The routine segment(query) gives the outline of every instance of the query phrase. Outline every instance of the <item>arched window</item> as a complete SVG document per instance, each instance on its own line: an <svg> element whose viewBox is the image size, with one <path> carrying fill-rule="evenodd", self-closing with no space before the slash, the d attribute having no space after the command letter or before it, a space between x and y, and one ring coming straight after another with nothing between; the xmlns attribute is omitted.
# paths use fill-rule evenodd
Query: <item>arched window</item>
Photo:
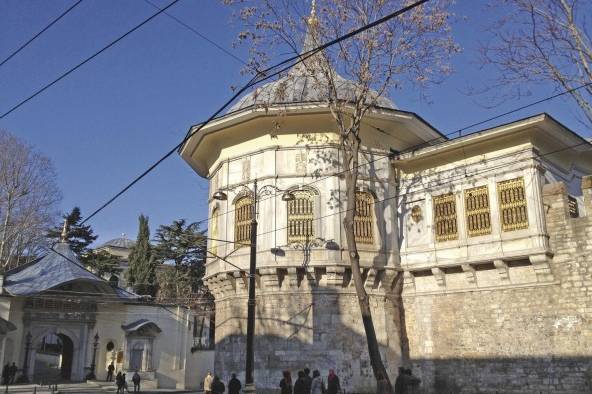
<svg viewBox="0 0 592 394"><path fill-rule="evenodd" d="M249 244L250 242L250 227L252 216L252 211L253 199L249 196L243 196L235 204L235 243L236 241L235 247L246 246L240 243Z"/></svg>
<svg viewBox="0 0 592 394"><path fill-rule="evenodd" d="M356 209L354 219L354 233L356 242L363 244L374 244L374 216L373 212L374 204L374 199L371 193L367 192L356 192L355 197L355 207Z"/></svg>
<svg viewBox="0 0 592 394"><path fill-rule="evenodd" d="M287 207L288 239L288 243L299 242L305 242L314 238L314 230L313 226L314 214L314 194L309 191L302 190L293 192L295 199L288 202Z"/></svg>
<svg viewBox="0 0 592 394"><path fill-rule="evenodd" d="M218 243L217 239L219 238L218 222L219 220L218 215L219 217L219 210L217 206L212 210L209 235L210 239L211 237L210 244L210 251L214 254L218 255Z"/></svg>

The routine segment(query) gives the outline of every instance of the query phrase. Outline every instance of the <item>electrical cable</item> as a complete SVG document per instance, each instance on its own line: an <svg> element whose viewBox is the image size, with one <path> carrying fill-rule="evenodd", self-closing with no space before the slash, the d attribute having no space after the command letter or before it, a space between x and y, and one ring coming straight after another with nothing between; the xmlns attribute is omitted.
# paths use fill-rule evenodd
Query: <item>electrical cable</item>
<svg viewBox="0 0 592 394"><path fill-rule="evenodd" d="M181 0L173 0L169 4L143 21L99 50L62 74L51 82L45 85L26 98L22 100L1 115L0 114L0 119L2 119L31 100L75 71L119 42L143 26L174 5Z"/></svg>
<svg viewBox="0 0 592 394"><path fill-rule="evenodd" d="M0 67L6 63L31 43L45 32L82 2L82 0L79 0L71 6L56 18L52 20L49 24L27 41L14 51L6 58L0 63Z"/></svg>
<svg viewBox="0 0 592 394"><path fill-rule="evenodd" d="M420 0L412 4L388 15L376 21L328 42L316 48L285 60L256 74L249 82L240 89L205 121L199 125L196 129L186 135L181 142L176 145L163 156L145 170L120 191L97 209L81 222L82 225L100 212L137 183L139 181L184 145L186 141L217 117L221 112L245 91L254 85L280 74L283 70L277 71L272 74L266 75L269 71L282 65L297 60L296 64L300 63L318 52L328 47L387 21L424 3L430 0ZM165 8L159 12L164 12Z"/></svg>
<svg viewBox="0 0 592 394"><path fill-rule="evenodd" d="M176 17L170 13L164 12L165 15L171 19L191 32L212 45L230 57L236 60L245 66L249 67L248 63L223 47L200 32L180 19ZM160 7L149 0L143 0L148 4L157 9L161 9Z"/></svg>

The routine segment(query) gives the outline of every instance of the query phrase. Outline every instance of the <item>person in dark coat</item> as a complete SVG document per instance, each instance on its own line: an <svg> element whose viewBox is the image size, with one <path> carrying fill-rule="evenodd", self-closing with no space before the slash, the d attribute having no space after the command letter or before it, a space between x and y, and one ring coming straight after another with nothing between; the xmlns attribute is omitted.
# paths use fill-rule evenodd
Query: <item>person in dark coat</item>
<svg viewBox="0 0 592 394"><path fill-rule="evenodd" d="M123 384L123 376L121 372L122 371L119 371L116 376L115 381L117 388L117 394L123 393L124 392L123 389L124 385Z"/></svg>
<svg viewBox="0 0 592 394"><path fill-rule="evenodd" d="M304 371L305 375L306 389L306 394L310 394L311 392L312 379L313 379L310 375L310 369L306 367L303 371Z"/></svg>
<svg viewBox="0 0 592 394"><path fill-rule="evenodd" d="M242 386L240 380L237 378L235 373L231 374L232 377L228 383L228 394L239 394Z"/></svg>
<svg viewBox="0 0 592 394"><path fill-rule="evenodd" d="M140 384L141 378L137 371L136 370L134 374L132 377L132 381L134 385L134 393L140 393Z"/></svg>
<svg viewBox="0 0 592 394"><path fill-rule="evenodd" d="M295 383L294 384L293 390L293 394L309 394L307 390L307 384L305 376L305 372L301 370L302 371L298 371L298 377Z"/></svg>
<svg viewBox="0 0 592 394"><path fill-rule="evenodd" d="M327 394L337 394L341 392L340 382L338 377L335 373L333 369L330 369L327 381Z"/></svg>
<svg viewBox="0 0 592 394"><path fill-rule="evenodd" d="M114 364L115 363L111 362L107 369L107 374L106 381L108 382L113 381L113 374L115 369Z"/></svg>
<svg viewBox="0 0 592 394"><path fill-rule="evenodd" d="M8 362L3 368L2 371L2 385L8 385L10 380L10 366Z"/></svg>
<svg viewBox="0 0 592 394"><path fill-rule="evenodd" d="M395 394L402 394L404 393L406 389L405 385L406 381L405 370L403 367L399 367L398 371L398 375L395 382L395 386L394 388Z"/></svg>
<svg viewBox="0 0 592 394"><path fill-rule="evenodd" d="M10 384L14 384L16 379L17 371L18 373L18 368L15 363L14 361L10 367L9 372L9 374Z"/></svg>
<svg viewBox="0 0 592 394"><path fill-rule="evenodd" d="M415 393L419 393L419 387L421 380L412 374L412 370L410 368L405 370L406 383L406 393L415 394Z"/></svg>
<svg viewBox="0 0 592 394"><path fill-rule="evenodd" d="M212 394L222 394L224 393L226 389L224 384L220 379L218 376L215 376L213 381L212 384L211 391L212 389Z"/></svg>
<svg viewBox="0 0 592 394"><path fill-rule="evenodd" d="M281 394L292 394L292 381L290 372L286 370L287 371L283 371L283 377L280 382Z"/></svg>

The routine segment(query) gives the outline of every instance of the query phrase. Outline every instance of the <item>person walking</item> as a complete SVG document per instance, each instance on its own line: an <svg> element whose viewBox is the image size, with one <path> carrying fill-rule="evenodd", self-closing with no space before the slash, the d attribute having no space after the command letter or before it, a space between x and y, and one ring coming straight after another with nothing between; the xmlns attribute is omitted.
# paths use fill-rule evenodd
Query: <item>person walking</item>
<svg viewBox="0 0 592 394"><path fill-rule="evenodd" d="M214 376L211 386L211 388L212 394L223 394L225 391L225 386L218 376Z"/></svg>
<svg viewBox="0 0 592 394"><path fill-rule="evenodd" d="M394 388L395 394L401 394L405 393L406 389L406 377L405 370L403 367L399 367L398 371L398 375L395 382L395 386Z"/></svg>
<svg viewBox="0 0 592 394"><path fill-rule="evenodd" d="M213 377L210 371L209 370L204 380L204 388L205 394L211 394L211 387L213 379Z"/></svg>
<svg viewBox="0 0 592 394"><path fill-rule="evenodd" d="M3 367L2 372L2 385L8 385L10 381L10 364L8 363Z"/></svg>
<svg viewBox="0 0 592 394"><path fill-rule="evenodd" d="M310 375L310 369L307 367L305 367L303 371L304 371L305 376L306 390L306 394L310 394L311 393L311 389L312 379L313 379Z"/></svg>
<svg viewBox="0 0 592 394"><path fill-rule="evenodd" d="M122 375L122 381L123 389L122 393L129 393L128 385L127 382L126 375L124 372Z"/></svg>
<svg viewBox="0 0 592 394"><path fill-rule="evenodd" d="M18 371L18 367L16 365L14 361L10 367L9 372L9 374L10 384L14 384L16 380L16 376Z"/></svg>
<svg viewBox="0 0 592 394"><path fill-rule="evenodd" d="M232 377L228 383L228 394L239 394L242 386L240 380L237 378L235 373L232 373Z"/></svg>
<svg viewBox="0 0 592 394"><path fill-rule="evenodd" d="M119 371L116 376L115 381L117 388L117 394L119 394L123 393L123 376L121 372L122 371Z"/></svg>
<svg viewBox="0 0 592 394"><path fill-rule="evenodd" d="M293 394L308 394L307 391L307 383L305 377L305 372L301 370L302 371L298 371L298 377L295 383L294 384L293 390Z"/></svg>
<svg viewBox="0 0 592 394"><path fill-rule="evenodd" d="M106 381L109 382L113 381L113 374L115 369L113 361L112 361L108 367L107 370L107 376Z"/></svg>
<svg viewBox="0 0 592 394"><path fill-rule="evenodd" d="M320 373L318 370L314 370L312 378L310 394L324 394L325 389L323 388L324 384L320 375Z"/></svg>
<svg viewBox="0 0 592 394"><path fill-rule="evenodd" d="M329 372L327 386L327 394L337 394L341 392L340 382L338 377L335 373L333 369L330 369Z"/></svg>
<svg viewBox="0 0 592 394"><path fill-rule="evenodd" d="M140 384L141 378L137 370L134 373L133 377L132 375L132 381L134 385L134 393L140 393Z"/></svg>
<svg viewBox="0 0 592 394"><path fill-rule="evenodd" d="M281 394L292 394L292 381L290 372L288 370L284 370L286 371L283 371L283 377L280 382Z"/></svg>

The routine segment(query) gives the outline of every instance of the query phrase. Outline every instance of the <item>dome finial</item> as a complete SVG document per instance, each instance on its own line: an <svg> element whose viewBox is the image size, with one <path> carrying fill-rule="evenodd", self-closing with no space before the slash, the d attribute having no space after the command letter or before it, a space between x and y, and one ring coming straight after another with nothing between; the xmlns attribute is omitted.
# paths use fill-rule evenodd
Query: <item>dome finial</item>
<svg viewBox="0 0 592 394"><path fill-rule="evenodd" d="M316 23L317 22L316 13L316 0L312 0L311 3L311 10L310 15L308 19L308 22L309 26Z"/></svg>
<svg viewBox="0 0 592 394"><path fill-rule="evenodd" d="M68 240L68 219L66 218L65 217L60 239L61 242L66 243Z"/></svg>

